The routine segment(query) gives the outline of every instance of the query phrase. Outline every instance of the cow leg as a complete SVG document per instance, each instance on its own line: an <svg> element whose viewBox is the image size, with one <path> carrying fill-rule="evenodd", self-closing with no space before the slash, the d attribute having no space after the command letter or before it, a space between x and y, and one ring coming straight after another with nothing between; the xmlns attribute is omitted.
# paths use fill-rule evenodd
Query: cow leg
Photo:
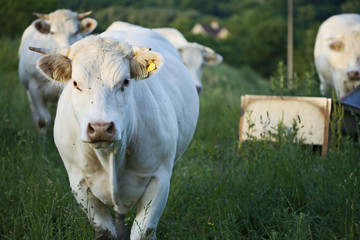
<svg viewBox="0 0 360 240"><path fill-rule="evenodd" d="M323 96L325 96L328 91L331 87L330 83L322 76L323 75L319 73L320 85L320 91Z"/></svg>
<svg viewBox="0 0 360 240"><path fill-rule="evenodd" d="M29 85L29 89L27 92L28 99L29 99L32 116L34 123L37 128L37 129L41 136L45 136L47 127L50 121L51 115L42 96L42 94L37 86L33 86L32 84Z"/></svg>
<svg viewBox="0 0 360 240"><path fill-rule="evenodd" d="M118 239L128 239L128 233L126 229L125 222L125 216L126 215L115 212L115 221L116 229L118 237Z"/></svg>
<svg viewBox="0 0 360 240"><path fill-rule="evenodd" d="M132 226L131 231L131 240L156 240L156 229L160 218L162 214L166 204L168 196L170 184L170 177L169 173L164 173L166 174L161 174L161 177L153 177L149 183L142 197L137 205L137 210L136 217Z"/></svg>
<svg viewBox="0 0 360 240"><path fill-rule="evenodd" d="M80 203L88 217L91 223L95 230L96 239L126 239L124 238L118 238L117 230L115 223L108 206L104 204L94 196L84 179L80 179L79 181L71 181L71 183L75 183L74 185L72 184L71 185L74 195L78 203Z"/></svg>

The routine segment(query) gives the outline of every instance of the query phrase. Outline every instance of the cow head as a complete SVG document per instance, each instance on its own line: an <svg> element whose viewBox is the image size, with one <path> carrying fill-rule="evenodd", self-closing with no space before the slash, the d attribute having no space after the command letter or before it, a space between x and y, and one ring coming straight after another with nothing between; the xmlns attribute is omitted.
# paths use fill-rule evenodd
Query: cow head
<svg viewBox="0 0 360 240"><path fill-rule="evenodd" d="M98 36L91 36L77 42L68 49L62 49L60 54L56 53L48 54L38 61L38 66L43 75L52 81L61 82L65 85L63 94L70 98L69 103L73 110L74 115L80 128L80 136L82 141L89 143L95 148L106 148L128 135L133 126L134 113L131 106L134 102L133 95L137 84L142 84L140 80L148 78L157 72L162 64L162 59L160 55L152 51L148 48L133 46L123 42L119 42L109 38L105 38Z"/></svg>
<svg viewBox="0 0 360 240"><path fill-rule="evenodd" d="M33 24L37 31L43 34L50 34L52 39L53 39L58 47L66 47L83 38L81 36L91 33L95 29L97 25L97 21L91 18L85 18L92 13L91 11L83 13L78 13L67 10L58 10L49 14L32 13L40 19L35 20Z"/></svg>
<svg viewBox="0 0 360 240"><path fill-rule="evenodd" d="M203 68L204 65L215 65L220 64L223 60L222 56L210 48L197 43L190 43L178 48L182 61L188 69L192 77L195 82L198 93L200 93L202 89L202 85L201 80Z"/></svg>
<svg viewBox="0 0 360 240"><path fill-rule="evenodd" d="M349 92L354 88L360 84L360 32L355 32L334 38L328 39L328 46L330 50L332 56L329 58L334 69L335 79L340 79L344 81L345 87Z"/></svg>

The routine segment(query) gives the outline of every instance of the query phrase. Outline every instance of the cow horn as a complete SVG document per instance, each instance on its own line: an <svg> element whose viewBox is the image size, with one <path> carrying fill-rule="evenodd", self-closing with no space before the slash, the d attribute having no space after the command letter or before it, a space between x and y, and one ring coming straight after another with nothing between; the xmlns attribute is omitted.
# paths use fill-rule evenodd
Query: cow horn
<svg viewBox="0 0 360 240"><path fill-rule="evenodd" d="M59 54L65 57L68 57L70 51L70 47L59 48L51 49L39 48L28 46L29 50L43 54L51 54L56 53L54 54Z"/></svg>
<svg viewBox="0 0 360 240"><path fill-rule="evenodd" d="M43 54L49 54L53 52L49 49L41 48L39 48L29 46L28 48L29 50Z"/></svg>
<svg viewBox="0 0 360 240"><path fill-rule="evenodd" d="M84 18L92 14L92 11L87 11L89 12L80 13L78 14L78 18L79 20Z"/></svg>
<svg viewBox="0 0 360 240"><path fill-rule="evenodd" d="M37 17L42 19L49 20L49 14L45 14L33 12L33 15Z"/></svg>

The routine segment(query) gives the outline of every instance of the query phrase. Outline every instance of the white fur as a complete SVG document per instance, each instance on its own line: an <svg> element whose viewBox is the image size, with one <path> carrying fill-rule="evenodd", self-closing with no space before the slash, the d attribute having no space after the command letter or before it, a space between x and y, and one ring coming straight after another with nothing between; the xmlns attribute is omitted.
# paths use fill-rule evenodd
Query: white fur
<svg viewBox="0 0 360 240"><path fill-rule="evenodd" d="M55 48L67 47L78 40L82 39L82 34L86 34L90 32L95 28L97 23L94 19L88 18L83 19L82 21L77 19L78 13L67 10L58 10L49 14L49 20L41 19L35 20L23 33L19 50L19 66L18 68L20 80L27 92L30 104L33 120L38 129L41 134L45 134L47 125L49 124L51 116L47 106L47 101L56 104L62 90L63 89L49 83L37 70L36 67L37 60L43 56L39 53L33 52L28 49L28 46L54 49ZM38 31L35 25L41 23L45 25L50 25L49 33L42 33ZM89 24L91 23L91 29L86 32L79 31L79 24Z"/></svg>
<svg viewBox="0 0 360 240"><path fill-rule="evenodd" d="M329 88L333 87L336 93L340 98L344 96L360 84L360 80L350 80L347 74L352 71L360 71L360 15L356 14L342 14L333 16L322 23L317 34L314 51L315 64L320 80L320 89L322 94L325 95ZM330 45L336 42L340 42L344 44L344 50L340 51L335 51L330 48Z"/></svg>
<svg viewBox="0 0 360 240"><path fill-rule="evenodd" d="M219 64L223 61L223 57L210 48L204 46L198 43L188 42L185 38L177 29L173 28L154 28L154 30L166 37L175 47L179 51L182 61L188 69L195 83L199 92L202 88L202 81L201 83L203 67L205 65L209 65L213 66ZM141 28L141 26L135 25L126 22L118 21L114 21L106 30L126 30L136 28Z"/></svg>
<svg viewBox="0 0 360 240"><path fill-rule="evenodd" d="M72 63L72 79L65 84L64 89L59 100L54 129L55 142L68 173L71 187L77 200L87 211L88 216L96 230L108 230L114 238L118 235L108 206L113 206L118 213L124 214L134 206L137 210L135 222L132 226L130 240L145 239L144 235L148 229L156 230L158 222L167 202L173 166L184 152L191 140L197 123L199 107L199 100L190 74L182 63L176 50L163 36L147 29L134 29L126 32L116 31L108 31L100 35L88 37L73 44L70 49L69 57ZM161 55L162 64L152 76L143 80L130 79L130 83L122 89L124 80L130 78L130 61L134 61L131 55L138 46L150 48ZM89 122L113 122L117 132L112 142L89 143L86 129ZM73 86L74 79L81 91ZM155 234L148 239L156 239Z"/></svg>

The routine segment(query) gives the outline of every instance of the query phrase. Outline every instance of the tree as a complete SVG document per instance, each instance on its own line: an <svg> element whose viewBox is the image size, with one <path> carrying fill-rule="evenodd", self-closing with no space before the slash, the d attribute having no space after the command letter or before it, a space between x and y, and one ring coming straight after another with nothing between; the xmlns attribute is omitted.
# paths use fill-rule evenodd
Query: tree
<svg viewBox="0 0 360 240"><path fill-rule="evenodd" d="M345 3L342 3L341 6L341 12L346 13L360 13L360 1L356 0L349 0L345 1Z"/></svg>
<svg viewBox="0 0 360 240"><path fill-rule="evenodd" d="M2 29L0 34L3 36L8 36L13 37L21 35L26 28L35 18L32 14L32 12L48 13L55 10L60 6L56 0L44 0L40 1L36 0L27 0L23 1L17 0L5 0L2 4L0 11L0 20L3 24Z"/></svg>

